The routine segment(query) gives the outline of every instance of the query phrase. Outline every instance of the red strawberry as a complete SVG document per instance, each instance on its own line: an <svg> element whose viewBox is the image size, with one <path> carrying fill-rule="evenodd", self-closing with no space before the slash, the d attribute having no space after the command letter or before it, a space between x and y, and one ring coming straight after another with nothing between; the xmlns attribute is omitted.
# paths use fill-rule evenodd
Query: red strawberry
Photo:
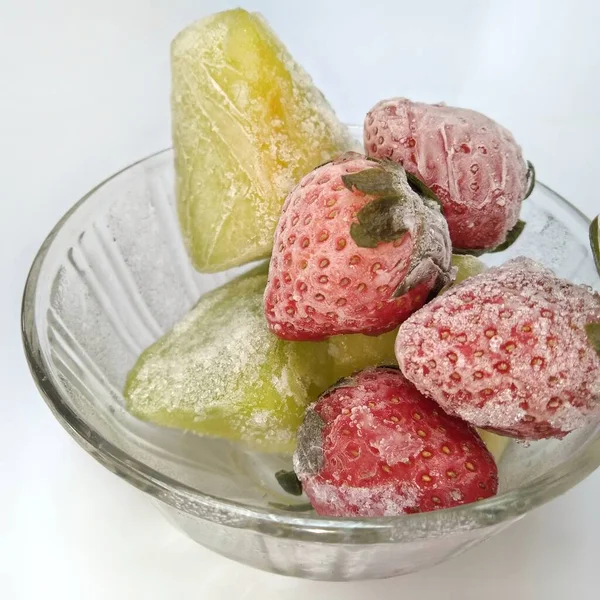
<svg viewBox="0 0 600 600"><path fill-rule="evenodd" d="M298 448L294 456L294 468L316 512L324 516L391 516L407 513L423 512L465 504L494 495L497 490L497 469L493 459L479 436L469 425L442 412L436 404L423 396L405 379L397 368L380 367L365 370L341 381L322 395L316 403L309 407L298 433Z"/></svg>
<svg viewBox="0 0 600 600"><path fill-rule="evenodd" d="M403 373L422 392L432 398L446 411L476 426L510 436L526 439L560 437L600 415L600 295L587 288L556 278L552 272L529 259L518 258L465 281L434 300L404 323L400 329L396 344L396 354Z"/></svg>
<svg viewBox="0 0 600 600"><path fill-rule="evenodd" d="M480 250L494 248L505 242L508 233L517 223L522 200L528 195L534 182L532 165L529 172L520 149L510 132L489 118L475 111L436 104L413 103L403 97L379 102L366 116L364 131L365 150L369 156L394 160L420 179L436 193L443 205L454 247L459 249Z"/></svg>
<svg viewBox="0 0 600 600"><path fill-rule="evenodd" d="M426 302L431 292L437 290L451 278L451 249L447 226L437 203L415 192L407 180L405 171L394 163L369 159L352 151L316 169L303 178L286 200L276 232L265 298L265 312L269 327L277 336L290 340L320 339L342 333L378 334L391 330Z"/></svg>

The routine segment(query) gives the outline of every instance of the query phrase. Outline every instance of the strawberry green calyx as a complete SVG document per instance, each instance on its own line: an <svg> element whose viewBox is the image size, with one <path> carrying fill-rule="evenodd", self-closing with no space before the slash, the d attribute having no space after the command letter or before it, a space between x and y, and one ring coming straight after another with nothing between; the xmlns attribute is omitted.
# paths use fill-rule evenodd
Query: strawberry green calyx
<svg viewBox="0 0 600 600"><path fill-rule="evenodd" d="M491 249L468 249L454 248L454 253L460 255L465 255L477 257L487 253L498 253L506 250L512 246L518 239L525 229L526 221L518 220L514 227L507 232L505 241L499 245Z"/></svg>
<svg viewBox="0 0 600 600"><path fill-rule="evenodd" d="M312 505L308 503L297 504L287 505L279 503L274 502L270 502L269 505L271 508L287 512L303 513L308 512L312 510Z"/></svg>
<svg viewBox="0 0 600 600"><path fill-rule="evenodd" d="M350 233L352 238L359 247L375 248L379 243L395 241L403 236L408 230L401 222L401 210L402 198L398 196L385 196L372 201L357 213L358 223L351 224Z"/></svg>
<svg viewBox="0 0 600 600"><path fill-rule="evenodd" d="M361 192L376 197L373 201L364 206L357 214L358 223L353 223L351 227L351 236L359 247L375 248L379 243L391 242L398 239L411 229L409 224L413 221L410 201L415 201L403 181L408 183L409 188L419 196L436 202L441 209L441 203L435 194L415 176L407 172L400 166L388 160L370 160L376 165L369 169L342 176L342 180L347 189Z"/></svg>
<svg viewBox="0 0 600 600"><path fill-rule="evenodd" d="M527 179L528 185L527 190L524 197L524 200L530 196L534 189L536 182L536 173L534 165L531 161L527 161L528 170L527 173Z"/></svg>
<svg viewBox="0 0 600 600"><path fill-rule="evenodd" d="M442 203L438 196L434 193L432 189L428 187L425 183L413 174L407 171L406 172L407 180L412 189L420 195L424 197L437 203L439 206L442 213L444 212Z"/></svg>
<svg viewBox="0 0 600 600"><path fill-rule="evenodd" d="M294 472L294 471L281 470L275 473L275 477L278 482L284 491L291 495L298 496L302 495L302 485Z"/></svg>
<svg viewBox="0 0 600 600"><path fill-rule="evenodd" d="M591 248L597 271L600 276L600 223L599 225L600 218L599 214L592 222L589 229L589 235Z"/></svg>
<svg viewBox="0 0 600 600"><path fill-rule="evenodd" d="M351 224L350 235L358 247L375 248L381 243L393 242L408 233L412 236L415 246L408 271L402 283L395 291L394 297L402 296L421 283L435 278L435 293L451 280L449 266L451 252L446 222L441 211L441 205L433 192L413 176L408 177L408 173L400 166L390 161L380 160L374 167L343 176L342 181L349 190L355 190L376 197L366 205L356 215L358 222Z"/></svg>
<svg viewBox="0 0 600 600"><path fill-rule="evenodd" d="M277 229L265 298L265 315L271 331L280 338L295 341L320 340L343 333L364 333L378 335L389 332L425 303L431 293L452 278L451 243L446 222L436 202L420 195L412 188L402 167L386 160L372 160L357 153L346 153L308 173L287 197Z"/></svg>
<svg viewBox="0 0 600 600"><path fill-rule="evenodd" d="M357 246L365 248L375 248L379 243L392 242L403 236L409 230L404 221L402 206L406 200L402 190L397 181L397 169L381 161L372 161L375 166L358 172L342 176L342 182L350 191L355 190L376 197L373 201L365 205L357 214L358 223L351 224L350 234Z"/></svg>
<svg viewBox="0 0 600 600"><path fill-rule="evenodd" d="M513 245L524 231L526 225L526 221L518 220L514 227L507 233L506 240L501 244L488 252L492 253L496 253L504 251Z"/></svg>
<svg viewBox="0 0 600 600"><path fill-rule="evenodd" d="M591 345L600 357L600 323L588 323L585 327L586 334Z"/></svg>
<svg viewBox="0 0 600 600"><path fill-rule="evenodd" d="M367 169L354 173L343 175L342 180L347 189L352 190L353 188L363 193L378 196L398 196L400 191L395 180L395 177L398 171L393 164L382 161L378 161L370 160L375 164L373 168Z"/></svg>

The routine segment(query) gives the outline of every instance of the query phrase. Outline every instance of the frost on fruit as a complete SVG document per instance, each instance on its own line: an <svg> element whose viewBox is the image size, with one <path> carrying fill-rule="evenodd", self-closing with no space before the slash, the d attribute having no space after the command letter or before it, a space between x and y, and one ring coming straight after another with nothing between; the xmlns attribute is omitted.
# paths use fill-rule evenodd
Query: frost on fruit
<svg viewBox="0 0 600 600"><path fill-rule="evenodd" d="M469 255L453 255L452 260L452 265L456 270L456 274L453 283L445 287L440 293L441 294L469 278L487 271L487 265L477 258ZM508 445L510 438L479 429L478 433L482 439L498 465Z"/></svg>
<svg viewBox="0 0 600 600"><path fill-rule="evenodd" d="M354 145L346 128L340 124L330 106L305 72L294 60L260 15L237 9L216 14L189 26L176 37L171 46L172 76L172 118L175 158L178 213L187 248L196 268L204 272L214 272L270 255L275 228L286 195L305 173Z"/></svg>
<svg viewBox="0 0 600 600"><path fill-rule="evenodd" d="M447 225L437 203L415 191L407 179L404 169L388 161L373 160L353 152L348 152L306 175L287 198L275 235L275 244L270 265L269 282L265 295L265 312L271 331L283 339L300 341L322 339L336 334L360 332L372 335L390 331L421 306L452 277L451 260L452 251Z"/></svg>
<svg viewBox="0 0 600 600"><path fill-rule="evenodd" d="M350 229L350 235L358 247L367 248L376 248L379 244L398 240L408 232L416 242L407 273L401 285L394 293L395 298L401 296L422 283L434 279L434 289L439 289L448 282L448 262L451 252L446 223L440 211L440 205L430 198L436 196L423 184L415 189L416 177L412 176L410 182L404 169L389 161L381 161L370 168L342 176L343 183L350 190L356 190L375 198L359 210L356 216L358 222L352 223Z"/></svg>
<svg viewBox="0 0 600 600"><path fill-rule="evenodd" d="M304 343L282 341L267 330L263 309L263 294L267 278L267 269L264 265L203 296L194 308L167 334L142 354L128 378L125 390L127 408L137 417L157 424L240 441L262 452L291 452L295 446L296 432L302 420L306 406L337 379L365 366L389 361L393 353L394 338L389 334L380 338L367 338L363 336L339 336L326 342Z"/></svg>
<svg viewBox="0 0 600 600"><path fill-rule="evenodd" d="M315 475L323 468L324 460L322 442L323 430L325 427L325 422L315 410L313 405L307 409L302 426L298 432L298 441L296 451L294 457L296 473Z"/></svg>
<svg viewBox="0 0 600 600"><path fill-rule="evenodd" d="M194 431L198 433L240 440L267 452L285 451L293 447L296 428L307 404L327 382L325 377L319 378L318 365L326 356L326 348L315 344L299 345L281 343L268 332L263 322L262 293L267 278L264 267L203 296L193 310L176 325L173 330L144 352L128 378L125 394L129 410L137 417L162 425Z"/></svg>
<svg viewBox="0 0 600 600"><path fill-rule="evenodd" d="M473 429L466 424L446 415L432 402L420 394L401 374L398 368L365 369L331 387L308 409L298 434L298 445L294 457L294 469L316 512L324 516L390 516L449 507L493 495L497 488L497 469L492 458Z"/></svg>
<svg viewBox="0 0 600 600"><path fill-rule="evenodd" d="M597 352L600 296L589 288L557 278L550 270L529 259L520 257L457 285L416 313L401 326L396 345L396 351L402 371L420 390L438 402L443 409L478 427L522 439L559 438L600 416L600 357Z"/></svg>
<svg viewBox="0 0 600 600"><path fill-rule="evenodd" d="M517 224L521 203L532 191L535 184L535 171L532 164L525 162L520 148L509 131L484 115L474 111L438 104L431 105L411 101L405 98L394 98L377 103L366 116L364 130L365 152L372 157L388 159L398 163L425 183L442 203L454 247L469 251L483 252L504 244L509 231ZM511 235L515 239L516 229Z"/></svg>
<svg viewBox="0 0 600 600"><path fill-rule="evenodd" d="M370 366L379 365L397 365L394 348L398 327L389 332L376 336L356 334L331 336L328 340L328 354L331 361L331 379L332 383Z"/></svg>

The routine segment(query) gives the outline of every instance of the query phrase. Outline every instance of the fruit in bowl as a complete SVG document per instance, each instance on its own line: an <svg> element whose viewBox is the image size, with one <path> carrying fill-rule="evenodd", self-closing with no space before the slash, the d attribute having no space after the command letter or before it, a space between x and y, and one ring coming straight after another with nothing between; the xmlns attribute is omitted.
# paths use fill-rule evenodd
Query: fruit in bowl
<svg viewBox="0 0 600 600"><path fill-rule="evenodd" d="M173 41L173 108L178 203L184 241L197 268L213 270L250 261L273 247L268 267L262 266L201 298L189 315L142 355L129 377L124 393L132 414L155 423L242 442L263 452L291 453L300 430L295 468L317 514L374 516L433 510L478 500L496 492L496 464L474 427L522 439L561 437L600 414L600 360L585 329L600 321L599 295L558 279L531 260L518 259L484 273L480 261L468 256L452 258L452 245L460 252L504 249L518 223L521 202L532 191L533 178L511 133L481 113L439 105L430 106L401 99L382 101L366 115L364 133L366 156L352 151L339 154L348 136L318 92L300 72L261 18L239 10L226 12L190 26ZM459 458L466 465L482 464L478 477L450 481L440 473L459 473L455 456L447 459L440 448L471 448L475 454ZM242 135L244 154L229 153L235 161L220 160L219 144L259 127L262 134ZM419 391L401 374L383 369L393 338L400 368ZM371 355L350 340L358 333L373 336L375 352ZM197 252L207 241L214 251L225 240L223 259ZM430 449L417 435L443 430ZM318 133L336 131L337 145L322 144ZM409 412L424 418L415 434ZM207 209L228 229L215 228ZM216 96L231 98L217 110ZM294 155L294 163L283 165L281 157ZM275 182L276 190L262 186L266 178ZM300 123L311 120L310 137ZM554 387L538 374L547 370ZM254 245L255 235L269 240ZM435 466L435 474L427 473L427 463Z"/></svg>
<svg viewBox="0 0 600 600"><path fill-rule="evenodd" d="M529 259L519 258L467 280L413 315L400 330L396 345L400 366L406 376L424 393L435 400L443 409L480 427L524 440L563 436L600 415L599 384L600 358L592 334L600 321L600 295L586 288L555 277L551 271Z"/></svg>
<svg viewBox="0 0 600 600"><path fill-rule="evenodd" d="M158 498L172 521L201 543L235 559L276 572L323 579L359 579L397 575L425 567L460 552L577 483L597 466L598 334L594 292L576 287L578 314L568 332L562 322L535 321L535 341L551 354L569 350L542 338L555 325L584 351L584 360L572 366L562 390L578 416L568 436L562 420L536 410L553 402L538 386L527 390L533 419L518 418L519 428L505 426L513 382L499 368L490 374L491 404L456 407L479 381L474 357L459 333L436 340L426 319L468 319L470 327L508 302L524 314L543 302L568 323L572 285L565 278L597 287L593 256L600 263L597 220L590 230L590 253L586 220L540 183L517 215L528 223L514 246L494 240L488 247L504 253L451 256L452 212L438 186L388 157L348 156L345 142L325 156L315 156L315 145L289 128L303 170L262 204L262 195L238 194L243 177L253 191L262 148L253 147L239 164L224 155L240 116L232 109L252 90L259 105L264 99L259 91L275 59L263 21L236 10L192 25L190 41L202 31L200 46L173 47L174 90L178 90L177 71L219 67L219 72L200 80L193 101L217 111L211 118L175 105L184 98L174 95L174 156L167 152L150 158L103 184L64 220L41 250L28 281L24 305L25 343L32 372L56 415L95 457L136 486ZM560 294L551 297L543 284L527 302L514 290L495 296L493 290L507 287L502 269L485 268L521 254L535 256L556 272ZM347 138L348 132L318 100L310 114ZM302 186L303 180L351 162L360 169ZM231 70L238 39L254 69ZM267 119L254 124L269 147L289 142L269 132ZM505 343L484 331L477 337L491 357ZM290 302L315 309L313 324L287 311ZM533 432L553 436L524 447L493 431L525 439ZM288 88L273 86L268 106L284 106ZM455 363L440 392L432 378ZM307 339L287 339L288 323L308 334ZM216 40L222 61L209 65L211 39ZM477 239L454 250L481 253L483 246ZM198 147L212 155L194 157L189 142L195 130ZM481 291L481 302L462 302L466 289ZM435 354L436 367L423 363L419 346ZM208 276L195 271L214 271L238 264L243 268ZM305 78L304 97L322 98ZM555 277L537 265L530 268L550 283ZM356 283L356 288L342 293L344 277ZM249 262L272 253L269 266ZM191 193L189 176L204 184ZM289 246L292 264L298 271L285 271ZM167 192L174 175L176 198ZM338 324L356 321L350 332ZM269 176L281 166L270 162ZM346 561L350 547L357 560ZM328 238L320 240L326 220ZM283 282L274 296L275 278Z"/></svg>
<svg viewBox="0 0 600 600"><path fill-rule="evenodd" d="M312 504L319 514L334 516L383 516L434 510L493 496L497 489L497 468L492 456L476 432L465 422L447 415L433 402L421 394L396 368L380 367L365 370L342 380L309 407L299 435L294 467Z"/></svg>
<svg viewBox="0 0 600 600"><path fill-rule="evenodd" d="M493 249L504 243L512 229L520 230L518 223L521 203L531 192L536 179L532 164L524 161L521 150L510 132L490 118L475 111L447 106L443 104L428 105L402 98L380 101L365 117L364 138L365 150L369 156L392 159L427 184L439 197L443 205L454 247L471 251L483 251Z"/></svg>
<svg viewBox="0 0 600 600"><path fill-rule="evenodd" d="M265 298L265 313L269 327L278 337L294 340L320 339L340 333L363 333L373 335L390 331L426 302L427 298L451 280L451 246L446 223L437 204L411 187L405 171L393 163L374 161L356 153L347 153L308 173L287 197L276 232Z"/></svg>

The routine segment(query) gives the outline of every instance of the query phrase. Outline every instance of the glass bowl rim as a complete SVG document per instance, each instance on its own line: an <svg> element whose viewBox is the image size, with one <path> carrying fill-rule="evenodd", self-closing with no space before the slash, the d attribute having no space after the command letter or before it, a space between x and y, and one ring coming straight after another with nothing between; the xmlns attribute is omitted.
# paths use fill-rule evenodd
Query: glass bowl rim
<svg viewBox="0 0 600 600"><path fill-rule="evenodd" d="M315 516L303 517L288 511L251 506L206 494L161 473L123 451L103 437L102 433L89 426L62 398L61 384L53 379L52 371L42 351L36 321L36 304L38 284L46 256L58 234L73 215L104 185L133 168L172 151L166 148L131 164L106 179L92 189L64 214L45 239L35 257L27 277L22 301L21 330L25 354L34 381L41 395L59 422L84 449L108 469L138 488L170 506L191 516L236 528L242 528L273 536L325 543L355 544L391 543L429 538L494 526L508 520L513 520L557 497L584 479L600 465L600 435L586 443L566 461L521 487L478 502L435 511L392 517L368 518L328 518ZM538 181L536 186L566 205L589 225L589 218L560 195Z"/></svg>

